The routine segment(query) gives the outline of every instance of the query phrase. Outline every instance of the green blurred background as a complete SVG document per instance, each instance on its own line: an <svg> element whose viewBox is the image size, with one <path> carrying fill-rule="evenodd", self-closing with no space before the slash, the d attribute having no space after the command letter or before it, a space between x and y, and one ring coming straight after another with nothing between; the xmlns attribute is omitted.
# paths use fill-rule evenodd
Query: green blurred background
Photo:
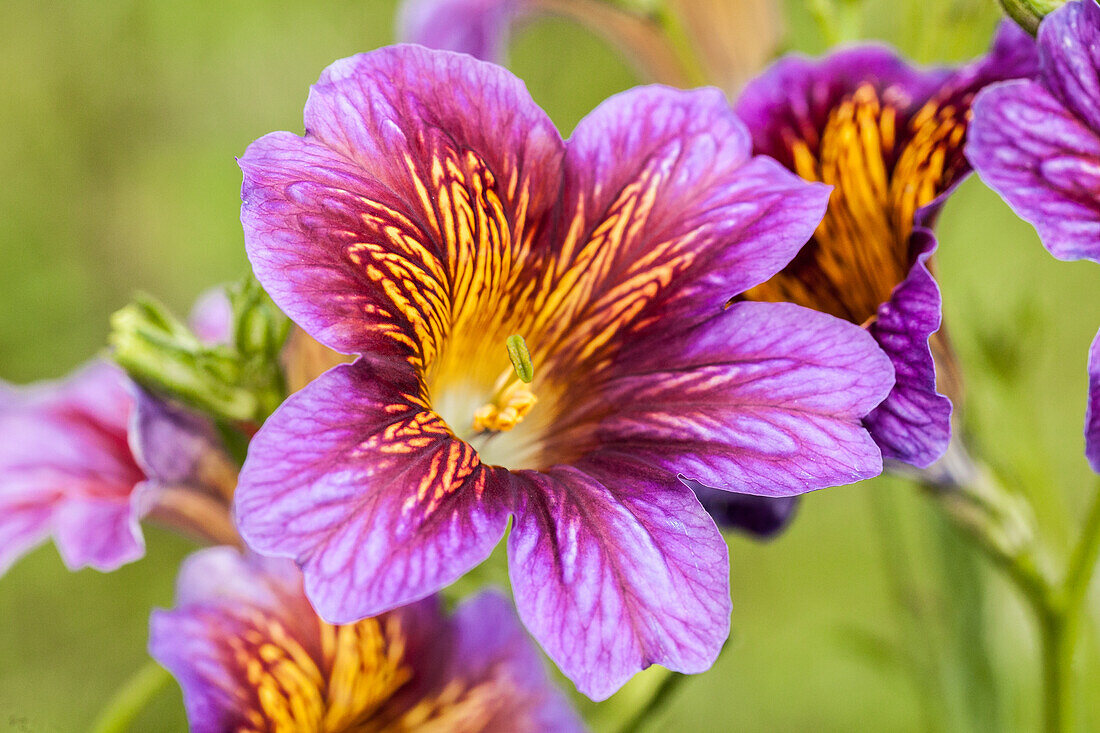
<svg viewBox="0 0 1100 733"><path fill-rule="evenodd" d="M206 286L238 277L246 268L238 217L240 175L233 159L255 138L273 129L299 130L307 88L329 61L391 42L395 0L282 1L4 0L0 40L0 377L17 382L60 376L102 348L108 315L139 289L155 293L181 312ZM651 721L653 731L1031 730L1037 727L1036 637L1022 606L903 480L887 478L809 495L789 532L767 545L730 537L735 612L730 646L712 672L689 680L671 706ZM1100 320L1096 266L1055 262L998 199L972 178L948 205L941 224L939 268L948 322L967 376L966 421L983 450L1034 503L1042 531L1061 563L1096 482L1082 458L1086 350ZM36 551L0 579L0 731L71 731L85 729L105 701L144 661L148 610L170 603L176 565L191 545L150 528L148 558L112 574L65 571L52 545ZM511 64L566 134L601 98L636 83L629 69L595 37L560 20L528 26L516 39ZM919 61L955 61L983 51L997 18L994 0L867 0L860 34L893 42ZM1083 729L1100 730L1095 592L1077 663ZM597 730L612 730L657 681L643 674L608 704L583 706ZM788 48L823 51L809 0L788 0ZM186 725L175 685L147 708L134 730L182 730Z"/></svg>

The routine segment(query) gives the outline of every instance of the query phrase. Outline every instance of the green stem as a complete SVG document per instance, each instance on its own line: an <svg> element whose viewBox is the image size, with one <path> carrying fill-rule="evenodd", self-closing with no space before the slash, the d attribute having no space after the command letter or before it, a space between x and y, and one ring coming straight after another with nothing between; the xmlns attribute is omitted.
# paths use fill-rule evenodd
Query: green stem
<svg viewBox="0 0 1100 733"><path fill-rule="evenodd" d="M1095 494L1080 537L1070 560L1062 592L1063 607L1074 612L1079 611L1095 569L1100 552L1100 487Z"/></svg>
<svg viewBox="0 0 1100 733"><path fill-rule="evenodd" d="M170 674L155 661L150 660L119 688L97 718L91 729L92 733L125 733L130 727L135 718L166 685L171 679Z"/></svg>
<svg viewBox="0 0 1100 733"><path fill-rule="evenodd" d="M1032 35L1036 35L1042 16L1029 3L1024 0L999 0L1000 4L1007 15L1011 18L1025 30Z"/></svg>
<svg viewBox="0 0 1100 733"><path fill-rule="evenodd" d="M1062 733L1071 730L1071 676L1069 672L1072 656L1072 644L1066 633L1067 630L1064 615L1053 609L1037 609L1036 612L1039 618L1043 690L1043 720L1045 733Z"/></svg>
<svg viewBox="0 0 1100 733"><path fill-rule="evenodd" d="M1072 552L1065 575L1059 583L1040 571L1030 529L1024 525L1022 533L1009 524L1021 524L1021 515L1015 511L1014 500L986 471L980 471L974 485L952 492L929 486L943 512L1004 575L1014 583L1035 615L1041 642L1042 688L1044 730L1050 733L1065 733L1072 730L1074 709L1072 667L1085 597L1100 554L1100 489L1095 493L1080 536Z"/></svg>
<svg viewBox="0 0 1100 733"><path fill-rule="evenodd" d="M666 670L664 677L645 704L627 722L620 730L620 733L636 733L644 728L642 727L669 702L683 682L687 679L687 675Z"/></svg>
<svg viewBox="0 0 1100 733"><path fill-rule="evenodd" d="M1100 489L1095 494L1081 534L1075 546L1062 584L1049 600L1048 608L1036 610L1040 613L1044 664L1044 716L1048 731L1061 733L1073 729L1073 710L1072 667L1079 631L1082 608L1100 553Z"/></svg>

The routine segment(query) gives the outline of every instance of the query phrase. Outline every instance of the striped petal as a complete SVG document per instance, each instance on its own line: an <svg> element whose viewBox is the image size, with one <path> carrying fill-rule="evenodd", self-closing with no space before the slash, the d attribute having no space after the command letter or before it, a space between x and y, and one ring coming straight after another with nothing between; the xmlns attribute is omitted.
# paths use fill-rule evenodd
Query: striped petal
<svg viewBox="0 0 1100 733"><path fill-rule="evenodd" d="M599 398L582 406L585 413L596 417L597 454L626 455L673 475L682 474L709 487L762 496L786 496L867 478L882 472L880 451L861 424L864 417L886 397L894 383L891 363L865 331L842 321L789 304L740 303L709 322L683 332L666 344L667 352L642 349L625 352L614 367L618 375L602 387ZM574 431L582 434L590 429L579 418Z"/></svg>
<svg viewBox="0 0 1100 733"><path fill-rule="evenodd" d="M970 170L963 153L974 93L993 82L1037 73L1035 43L1013 23L1002 25L988 55L957 70L913 68L888 49L870 46L842 51L817 61L799 57L785 58L747 88L735 108L748 122L756 152L772 155L804 178L834 186L828 210L811 241L778 276L745 294L745 299L797 303L868 327L893 360L898 376L896 392L866 423L887 457L924 468L944 453L950 434L950 401L938 392L928 339L940 326L940 295L925 263L936 246L929 227L947 197Z"/></svg>
<svg viewBox="0 0 1100 733"><path fill-rule="evenodd" d="M476 328L487 312L525 306L522 273L539 265L533 241L556 195L563 142L547 117L531 100L521 82L503 69L460 55L401 45L346 59L329 66L313 89L306 106L306 137L276 132L255 142L240 160L244 176L242 216L246 245L256 275L281 309L319 341L341 352L397 356L425 365L434 359L444 338L454 329Z"/></svg>
<svg viewBox="0 0 1100 733"><path fill-rule="evenodd" d="M359 730L447 730L462 733L484 733L505 729L525 733L582 731L582 727L562 695L548 681L539 658L504 600L491 592L467 600L447 619L435 598L352 624L334 627L319 619L302 594L300 574L291 562L244 555L225 547L200 551L187 559L180 572L175 609L153 611L149 653L175 675L182 689L191 729L197 733L219 733L226 730L330 731Z"/></svg>
<svg viewBox="0 0 1100 733"><path fill-rule="evenodd" d="M337 366L286 401L252 441L234 500L240 534L257 552L296 559L305 573L307 594L323 618L332 623L346 623L420 599L446 586L486 558L502 536L509 516L506 471L483 465L477 453L467 444L455 438L445 423L430 411L413 375L375 370L362 360L355 364Z"/></svg>
<svg viewBox="0 0 1100 733"><path fill-rule="evenodd" d="M628 459L599 461L577 467L559 466L544 472L522 472L515 477L522 499L509 540L510 575L518 613L554 662L574 681L580 691L595 700L605 699L637 672L655 663L686 674L706 671L715 660L728 635L730 608L727 548L715 526L688 488Z"/></svg>

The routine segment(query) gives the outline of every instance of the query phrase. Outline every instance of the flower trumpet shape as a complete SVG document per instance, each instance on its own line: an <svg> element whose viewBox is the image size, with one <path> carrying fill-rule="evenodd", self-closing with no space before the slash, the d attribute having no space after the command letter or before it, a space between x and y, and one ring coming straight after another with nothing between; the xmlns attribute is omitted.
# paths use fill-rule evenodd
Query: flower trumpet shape
<svg viewBox="0 0 1100 733"><path fill-rule="evenodd" d="M887 457L924 468L944 454L950 438L951 402L937 391L937 374L928 338L941 327L941 297L928 267L937 243L931 227L945 199L969 171L963 152L974 94L988 83L1035 73L1034 41L1012 23L1004 23L988 57L957 70L912 68L888 49L872 46L847 49L817 61L795 56L781 60L747 87L734 107L751 131L755 152L772 156L807 180L824 182L834 187L828 210L812 240L781 273L743 295L746 300L794 302L865 326L892 359L898 381L889 398L864 421ZM943 348L941 368L952 363L948 348Z"/></svg>
<svg viewBox="0 0 1100 733"><path fill-rule="evenodd" d="M637 89L610 99L583 120L567 143L510 72L465 55L399 45L340 61L325 70L305 105L306 136L273 132L252 144L240 161L244 174L242 218L248 255L265 290L302 329L328 347L360 358L332 369L289 398L254 437L234 505L241 536L258 552L295 559L303 569L305 592L326 622L345 624L427 597L487 558L512 518L509 546L510 576L520 617L555 662L590 696L602 700L652 662L687 673L708 669L729 633L728 552L718 530L678 474L728 491L780 496L858 480L881 472L881 456L861 421L893 386L891 364L864 331L838 319L788 304L743 303L724 308L731 297L769 278L792 258L820 221L829 190L803 181L767 158L751 158L748 133L717 90Z"/></svg>
<svg viewBox="0 0 1100 733"><path fill-rule="evenodd" d="M192 732L201 733L232 731L342 732L349 731L445 731L476 733L506 730L521 733L567 733L584 730L562 695L547 681L542 661L503 597L489 591L465 602L449 618L434 597L377 617L337 627L320 621L301 592L301 575L292 562L247 556L229 547L201 550L186 561L179 574L176 609L153 611L149 652L180 681Z"/></svg>

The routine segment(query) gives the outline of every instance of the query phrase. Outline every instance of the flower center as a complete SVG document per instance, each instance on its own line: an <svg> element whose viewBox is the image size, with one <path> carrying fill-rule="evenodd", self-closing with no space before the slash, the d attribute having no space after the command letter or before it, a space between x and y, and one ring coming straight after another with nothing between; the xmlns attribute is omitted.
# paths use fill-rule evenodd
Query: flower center
<svg viewBox="0 0 1100 733"><path fill-rule="evenodd" d="M930 202L958 176L960 153L966 122L957 107L930 100L907 124L907 139L898 140L897 111L889 102L889 89L884 104L873 86L864 84L832 111L815 154L807 142L798 138L791 143L795 171L805 180L820 181L835 186L827 212L813 239L782 273L746 294L750 300L791 301L861 324L874 317L880 304L888 300L894 287L904 279L911 265L909 239L916 211Z"/></svg>
<svg viewBox="0 0 1100 733"><path fill-rule="evenodd" d="M534 368L531 356L524 339L519 335L512 335L506 341L507 352L514 371L514 378L506 371L498 381L496 392L492 400L474 412L473 427L476 433L508 431L515 427L527 414L538 400L528 385L534 378Z"/></svg>
<svg viewBox="0 0 1100 733"><path fill-rule="evenodd" d="M537 424L517 430L539 401L533 385L535 366L524 339L517 334L506 338L505 349L491 348L476 359L460 359L458 365L452 363L433 383L433 408L459 437L477 450L482 461L512 469L532 467L546 425ZM494 371L509 362L501 372ZM502 359L506 351L508 362Z"/></svg>
<svg viewBox="0 0 1100 733"><path fill-rule="evenodd" d="M512 382L491 401L476 410L473 419L473 428L476 433L510 431L523 420L537 402L537 397L527 385L520 382Z"/></svg>

